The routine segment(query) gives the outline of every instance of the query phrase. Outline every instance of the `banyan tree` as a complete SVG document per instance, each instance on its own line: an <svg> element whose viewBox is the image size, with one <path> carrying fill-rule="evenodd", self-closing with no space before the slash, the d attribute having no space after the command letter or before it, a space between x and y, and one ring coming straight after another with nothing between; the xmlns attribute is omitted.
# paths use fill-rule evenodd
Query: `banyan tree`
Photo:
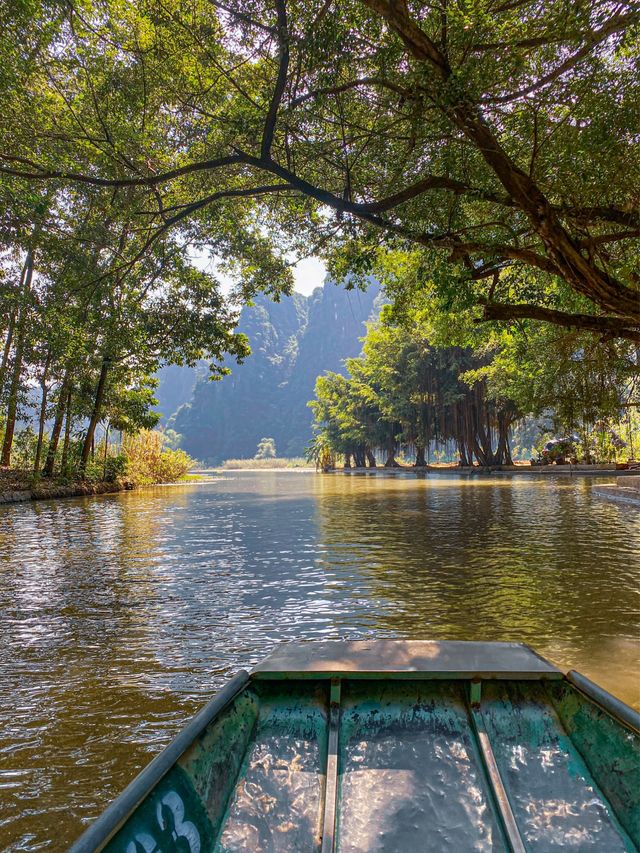
<svg viewBox="0 0 640 853"><path fill-rule="evenodd" d="M512 401L497 399L489 393L484 378L467 379L465 375L483 366L483 359L460 347L435 348L418 332L383 325L370 327L360 357L346 361L348 376L332 373L319 378L316 385L316 399L310 404L314 412L316 434L337 453L344 457L346 466L375 466L377 452L386 467L397 467L396 456L401 447L415 456L415 466L427 465L427 454L430 447L455 447L462 465L471 465L476 461L481 465L512 464L508 432L519 414Z"/></svg>

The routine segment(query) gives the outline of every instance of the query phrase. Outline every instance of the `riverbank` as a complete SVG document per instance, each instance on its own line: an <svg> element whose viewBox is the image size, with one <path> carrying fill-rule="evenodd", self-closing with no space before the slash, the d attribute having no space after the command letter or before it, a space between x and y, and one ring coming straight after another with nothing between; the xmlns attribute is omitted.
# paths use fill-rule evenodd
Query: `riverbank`
<svg viewBox="0 0 640 853"><path fill-rule="evenodd" d="M314 467L285 467L231 468L217 467L191 470L185 477L173 482L136 484L127 480L90 482L86 481L73 482L45 479L33 483L28 475L20 476L20 472L10 471L0 471L0 505L26 501L102 495L137 489L147 486L177 486L192 483L206 483L210 474L249 473L286 473L299 474L318 473ZM496 473L555 476L560 475L627 477L638 479L637 470L616 469L614 464L603 466L554 466L529 466L525 465L482 467L461 467L452 465L441 464L423 467L404 466L396 468L337 468L322 472L330 474L404 475L429 473L484 476ZM640 491L635 488L618 487L614 484L598 486L594 491L602 496L628 503L640 504Z"/></svg>
<svg viewBox="0 0 640 853"><path fill-rule="evenodd" d="M126 481L99 481L95 482L81 481L72 482L55 479L49 479L35 480L26 473L5 470L0 472L0 504L35 500L98 495L110 493L115 493L133 488L132 484Z"/></svg>
<svg viewBox="0 0 640 853"><path fill-rule="evenodd" d="M113 481L80 481L70 482L66 480L50 479L35 480L26 473L0 470L0 505L27 501L103 495L139 489L149 485L156 486L173 486L204 482L204 478L188 474L177 481L162 483L150 483L138 484L126 479L120 479Z"/></svg>
<svg viewBox="0 0 640 853"><path fill-rule="evenodd" d="M365 467L339 468L328 469L324 473L341 474L393 474L416 473L450 473L458 475L462 473L480 475L495 473L554 476L563 475L610 476L614 477L639 475L637 470L618 468L615 463L601 465L538 465L534 466L526 464L486 466L463 466L442 464L417 467L411 465L388 468L381 466L374 468Z"/></svg>

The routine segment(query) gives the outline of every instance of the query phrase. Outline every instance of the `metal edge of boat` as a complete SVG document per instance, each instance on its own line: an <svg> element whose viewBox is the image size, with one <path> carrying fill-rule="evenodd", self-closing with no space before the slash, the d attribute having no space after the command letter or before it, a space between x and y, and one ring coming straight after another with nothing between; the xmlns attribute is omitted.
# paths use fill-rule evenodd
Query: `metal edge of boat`
<svg viewBox="0 0 640 853"><path fill-rule="evenodd" d="M69 853L91 853L102 848L115 834L149 793L171 769L175 763L222 710L226 708L248 683L250 679L249 673L241 669L186 725L168 746L153 759L110 804L95 821L69 849Z"/></svg>
<svg viewBox="0 0 640 853"><path fill-rule="evenodd" d="M454 679L470 681L469 702L472 722L479 736L483 760L500 818L513 851L524 851L506 797L501 796L500 780L495 769L491 750L482 749L482 717L478 712L482 680L565 680L597 706L627 728L640 732L640 714L575 670L563 672L524 643L390 640L328 641L281 644L249 673L242 669L219 690L207 705L191 719L170 744L146 766L69 849L67 853L95 853L107 844L140 804L200 735L252 680L283 680L306 679L331 680L331 709L338 703L341 679ZM325 812L324 841L333 837L333 829L326 823L332 812ZM329 849L323 842L322 851Z"/></svg>
<svg viewBox="0 0 640 853"><path fill-rule="evenodd" d="M594 703L600 707L610 715L626 726L640 733L640 713L635 710L575 670L569 670L566 675L566 679L576 688Z"/></svg>

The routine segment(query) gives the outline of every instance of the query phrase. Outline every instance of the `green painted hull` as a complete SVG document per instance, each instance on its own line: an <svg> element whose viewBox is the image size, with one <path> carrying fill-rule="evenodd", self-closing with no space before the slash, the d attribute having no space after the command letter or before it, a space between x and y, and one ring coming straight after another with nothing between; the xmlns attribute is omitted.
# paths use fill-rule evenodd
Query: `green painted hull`
<svg viewBox="0 0 640 853"><path fill-rule="evenodd" d="M380 646L341 646L309 645L301 662L298 648L237 679L171 748L157 758L73 848L75 853L101 849L113 853L272 851L436 851L573 850L634 851L640 843L640 741L633 713L600 691L588 696L589 683L581 680L581 688L523 646L484 644L474 659L479 644L421 644L422 657L404 643ZM511 656L513 665L495 665Z"/></svg>

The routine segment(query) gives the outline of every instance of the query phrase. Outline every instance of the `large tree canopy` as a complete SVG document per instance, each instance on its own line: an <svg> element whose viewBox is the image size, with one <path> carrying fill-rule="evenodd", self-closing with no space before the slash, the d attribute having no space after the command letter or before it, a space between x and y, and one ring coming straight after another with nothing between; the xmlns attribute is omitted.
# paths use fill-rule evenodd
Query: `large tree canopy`
<svg viewBox="0 0 640 853"><path fill-rule="evenodd" d="M264 257L280 271L290 252L337 251L345 267L369 273L383 246L419 251L425 270L437 268L442 254L450 264L443 287L452 299L481 306L485 319L533 318L640 341L640 277L637 264L640 232L640 146L637 141L640 94L639 6L606 0L477 0L424 3L399 0L182 0L148 0L138 3L69 1L65 3L17 4L5 27L6 118L0 130L0 163L7 180L80 182L112 193L114 205L124 191L137 212L143 248L121 259L125 267L173 227L242 263L248 241L253 252L242 274L255 274L256 245L264 241Z"/></svg>

